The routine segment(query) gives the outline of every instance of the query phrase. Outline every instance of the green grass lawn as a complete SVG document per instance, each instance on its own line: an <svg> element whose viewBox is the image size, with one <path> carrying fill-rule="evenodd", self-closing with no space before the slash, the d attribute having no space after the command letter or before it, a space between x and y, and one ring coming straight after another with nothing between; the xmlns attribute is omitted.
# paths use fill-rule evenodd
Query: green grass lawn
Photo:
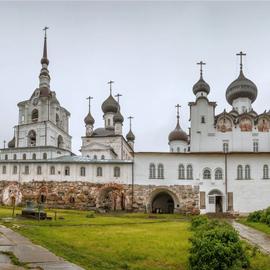
<svg viewBox="0 0 270 270"><path fill-rule="evenodd" d="M10 221L1 221L4 225L13 228L30 239L34 242L43 246L60 256L87 269L104 270L116 270L120 269L139 270L187 270L188 254L188 250L190 246L188 239L192 233L189 229L190 224L190 220L185 217L177 215L160 215L134 214L114 214L98 215L94 218L86 218L87 212L83 211L61 210L57 210L57 220L38 221L34 220L17 219ZM250 270L270 270L270 257L257 252L255 256L251 257L251 266ZM8 208L0 208L0 218L11 217L12 210ZM54 211L48 211L49 216L54 217ZM252 248L248 247L250 255L254 253ZM16 213L22 212L17 209Z"/></svg>
<svg viewBox="0 0 270 270"><path fill-rule="evenodd" d="M11 227L14 223L20 226L18 231L36 243L46 247L53 252L87 269L94 269L101 270L111 269L162 270L166 269L177 270L187 269L188 253L189 244L188 239L192 233L189 230L189 221L178 215L154 215L138 214L98 215L94 218L86 218L87 212L79 211L69 211L58 211L57 216L64 218L50 221L18 220L4 224ZM10 216L11 210L6 208L0 210L0 217ZM53 211L49 215L54 216Z"/></svg>

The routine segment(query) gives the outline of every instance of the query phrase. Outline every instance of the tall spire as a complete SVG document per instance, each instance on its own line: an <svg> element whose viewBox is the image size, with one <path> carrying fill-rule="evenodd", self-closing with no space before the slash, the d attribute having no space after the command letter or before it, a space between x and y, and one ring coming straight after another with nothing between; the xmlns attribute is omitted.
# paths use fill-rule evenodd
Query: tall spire
<svg viewBox="0 0 270 270"><path fill-rule="evenodd" d="M178 103L175 107L177 108L177 128L180 128L179 118L180 118L179 114L179 110L181 107Z"/></svg>
<svg viewBox="0 0 270 270"><path fill-rule="evenodd" d="M135 117L129 116L128 119L129 119L130 129L127 135L126 136L127 141L133 143L135 139L135 136L132 131L132 119ZM134 145L132 143L131 147L133 148Z"/></svg>
<svg viewBox="0 0 270 270"><path fill-rule="evenodd" d="M49 94L50 84L50 77L48 68L49 62L48 58L47 57L47 30L49 29L47 26L43 29L44 33L44 42L43 51L43 55L41 59L41 63L42 67L40 72L39 79L40 80L39 87L41 89L43 89L43 95L47 96ZM46 89L48 90L45 90Z"/></svg>

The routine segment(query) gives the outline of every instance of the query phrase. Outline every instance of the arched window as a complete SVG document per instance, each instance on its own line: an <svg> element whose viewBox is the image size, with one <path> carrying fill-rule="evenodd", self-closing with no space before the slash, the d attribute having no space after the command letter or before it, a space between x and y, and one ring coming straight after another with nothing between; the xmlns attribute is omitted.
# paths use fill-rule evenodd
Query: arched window
<svg viewBox="0 0 270 270"><path fill-rule="evenodd" d="M45 194L41 194L40 197L40 202L44 204L46 201L46 195Z"/></svg>
<svg viewBox="0 0 270 270"><path fill-rule="evenodd" d="M43 153L43 159L46 160L47 158L47 153Z"/></svg>
<svg viewBox="0 0 270 270"><path fill-rule="evenodd" d="M6 153L5 158L5 160L8 160L8 155Z"/></svg>
<svg viewBox="0 0 270 270"><path fill-rule="evenodd" d="M264 165L263 168L263 179L269 179L269 169L268 165Z"/></svg>
<svg viewBox="0 0 270 270"><path fill-rule="evenodd" d="M243 169L242 165L238 165L237 170L237 179L242 180L243 178Z"/></svg>
<svg viewBox="0 0 270 270"><path fill-rule="evenodd" d="M250 167L251 166L247 165L245 167L245 179L251 179Z"/></svg>
<svg viewBox="0 0 270 270"><path fill-rule="evenodd" d="M25 166L24 174L27 175L29 174L29 166Z"/></svg>
<svg viewBox="0 0 270 270"><path fill-rule="evenodd" d="M105 158L104 154L103 156L102 154L101 159L104 160Z"/></svg>
<svg viewBox="0 0 270 270"><path fill-rule="evenodd" d="M75 203L75 199L73 195L71 195L69 199L69 201L72 205L73 204Z"/></svg>
<svg viewBox="0 0 270 270"><path fill-rule="evenodd" d="M37 169L37 175L41 175L42 174L42 170L41 166L38 166Z"/></svg>
<svg viewBox="0 0 270 270"><path fill-rule="evenodd" d="M56 124L59 128L60 124L60 119L58 114L56 114Z"/></svg>
<svg viewBox="0 0 270 270"><path fill-rule="evenodd" d="M164 179L164 168L163 164L159 164L158 167L158 179Z"/></svg>
<svg viewBox="0 0 270 270"><path fill-rule="evenodd" d="M2 174L6 174L6 167L5 164L2 168Z"/></svg>
<svg viewBox="0 0 270 270"><path fill-rule="evenodd" d="M24 152L23 156L23 160L26 160L26 154Z"/></svg>
<svg viewBox="0 0 270 270"><path fill-rule="evenodd" d="M65 169L64 174L65 176L69 176L70 174L70 167L66 166Z"/></svg>
<svg viewBox="0 0 270 270"><path fill-rule="evenodd" d="M97 170L97 176L100 177L102 176L102 167L98 167Z"/></svg>
<svg viewBox="0 0 270 270"><path fill-rule="evenodd" d="M178 179L185 179L185 169L183 164L180 164L178 170Z"/></svg>
<svg viewBox="0 0 270 270"><path fill-rule="evenodd" d="M15 153L13 156L13 160L16 160L17 159L17 155Z"/></svg>
<svg viewBox="0 0 270 270"><path fill-rule="evenodd" d="M32 156L32 159L35 160L36 160L36 156L35 152Z"/></svg>
<svg viewBox="0 0 270 270"><path fill-rule="evenodd" d="M55 168L56 167L52 166L50 168L50 173L51 175L55 175Z"/></svg>
<svg viewBox="0 0 270 270"><path fill-rule="evenodd" d="M216 168L215 175L215 180L222 180L223 176L222 173L222 169L218 168L217 170Z"/></svg>
<svg viewBox="0 0 270 270"><path fill-rule="evenodd" d="M114 177L120 177L120 167L114 167Z"/></svg>
<svg viewBox="0 0 270 270"><path fill-rule="evenodd" d="M156 178L155 175L155 165L154 164L150 164L149 169L149 179L155 179Z"/></svg>
<svg viewBox="0 0 270 270"><path fill-rule="evenodd" d="M80 170L80 175L84 177L86 175L86 171L85 167L81 167Z"/></svg>
<svg viewBox="0 0 270 270"><path fill-rule="evenodd" d="M32 112L32 122L37 122L39 117L39 113L37 109L34 109Z"/></svg>
<svg viewBox="0 0 270 270"><path fill-rule="evenodd" d="M203 179L211 179L211 173L210 169L206 168L205 170L204 168L203 175Z"/></svg>
<svg viewBox="0 0 270 270"><path fill-rule="evenodd" d="M57 147L59 148L63 148L64 145L63 138L60 134L57 139Z"/></svg>
<svg viewBox="0 0 270 270"><path fill-rule="evenodd" d="M94 157L94 160L97 160L97 155L94 155L93 159Z"/></svg>
<svg viewBox="0 0 270 270"><path fill-rule="evenodd" d="M187 179L191 180L192 178L193 180L193 170L192 165L188 165L187 168Z"/></svg>
<svg viewBox="0 0 270 270"><path fill-rule="evenodd" d="M36 146L36 132L34 130L30 130L32 131L29 131L28 136L28 146L31 147L32 147Z"/></svg>
<svg viewBox="0 0 270 270"><path fill-rule="evenodd" d="M258 141L254 141L253 144L253 152L258 152L259 148L258 150L259 147L259 145Z"/></svg>
<svg viewBox="0 0 270 270"><path fill-rule="evenodd" d="M17 166L13 166L13 174L17 174Z"/></svg>

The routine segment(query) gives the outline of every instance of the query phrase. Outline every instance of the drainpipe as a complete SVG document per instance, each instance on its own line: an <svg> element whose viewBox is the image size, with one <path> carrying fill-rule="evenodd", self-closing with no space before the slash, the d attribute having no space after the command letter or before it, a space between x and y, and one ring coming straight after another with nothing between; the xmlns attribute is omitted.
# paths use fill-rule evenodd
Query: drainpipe
<svg viewBox="0 0 270 270"><path fill-rule="evenodd" d="M131 203L132 213L133 211L134 197L134 161L132 164L132 190L131 199Z"/></svg>
<svg viewBox="0 0 270 270"><path fill-rule="evenodd" d="M227 162L228 164L227 160L228 158L227 151L224 152L225 157L224 155L225 161L225 200L226 212L230 211L228 209L228 190L227 175L227 169L228 165Z"/></svg>

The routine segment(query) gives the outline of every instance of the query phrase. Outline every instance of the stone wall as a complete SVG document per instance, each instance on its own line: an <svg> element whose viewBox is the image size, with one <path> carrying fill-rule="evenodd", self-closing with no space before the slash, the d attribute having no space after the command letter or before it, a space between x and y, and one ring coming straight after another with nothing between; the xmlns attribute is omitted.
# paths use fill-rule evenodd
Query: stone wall
<svg viewBox="0 0 270 270"><path fill-rule="evenodd" d="M101 211L117 211L124 210L131 211L132 209L137 212L152 212L152 201L161 193L165 193L170 195L174 203L174 212L183 213L199 213L199 186L183 185L164 186L144 185L134 185L132 190L131 185L124 185L116 183L109 183L103 184L84 182L73 182L39 181L25 182L21 183L8 181L0 181L0 203L7 205L11 205L15 200L15 204L24 206L27 201L40 202L45 204L47 208L83 209L81 210L97 209ZM132 196L132 191L134 191Z"/></svg>

